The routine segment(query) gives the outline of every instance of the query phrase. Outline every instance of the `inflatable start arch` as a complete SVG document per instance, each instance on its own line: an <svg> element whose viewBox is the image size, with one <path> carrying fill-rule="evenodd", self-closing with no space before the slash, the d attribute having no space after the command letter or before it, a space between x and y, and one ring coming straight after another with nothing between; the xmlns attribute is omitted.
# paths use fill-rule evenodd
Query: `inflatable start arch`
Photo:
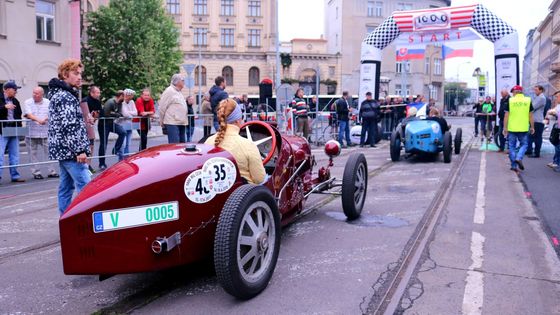
<svg viewBox="0 0 560 315"><path fill-rule="evenodd" d="M447 7L423 10L403 11L396 12L365 38L362 44L361 51L360 98L360 104L368 90L374 94L375 99L379 99L379 83L382 54L382 50L403 33L413 34L417 33L422 34L422 38L440 38L444 40L438 42L442 44L451 39L448 35L465 28L472 28L485 38L494 43L495 66L496 80L495 92L503 88L508 89L519 84L519 53L518 34L513 28L482 5L475 5L456 7ZM495 93L499 105L500 93Z"/></svg>

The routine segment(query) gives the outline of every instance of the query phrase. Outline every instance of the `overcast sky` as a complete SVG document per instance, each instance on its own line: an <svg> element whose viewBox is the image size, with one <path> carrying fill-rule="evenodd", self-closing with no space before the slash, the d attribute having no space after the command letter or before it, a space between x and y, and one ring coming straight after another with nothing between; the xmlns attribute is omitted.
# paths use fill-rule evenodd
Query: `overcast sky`
<svg viewBox="0 0 560 315"><path fill-rule="evenodd" d="M518 31L520 43L520 64L523 58L527 32L531 29L538 26L548 12L548 8L553 0L535 0L531 1L523 0L480 0L476 1L468 0L452 0L452 6L466 5L480 3L510 24L514 28ZM288 41L293 38L319 38L324 32L324 0L280 0L279 5L280 18L279 23L281 40ZM446 61L446 77L455 79L459 70L459 80L468 82L472 87L476 87L476 82L471 76L473 70L477 67L489 72L491 86L493 86L494 74L493 44L487 40L476 41L474 48L474 58L454 58ZM470 64L465 63L470 60Z"/></svg>

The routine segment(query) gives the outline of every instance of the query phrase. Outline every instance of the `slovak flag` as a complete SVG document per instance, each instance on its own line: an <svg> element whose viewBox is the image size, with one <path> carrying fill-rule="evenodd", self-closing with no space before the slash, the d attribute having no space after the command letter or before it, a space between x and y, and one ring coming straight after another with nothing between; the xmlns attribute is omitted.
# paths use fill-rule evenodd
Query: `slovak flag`
<svg viewBox="0 0 560 315"><path fill-rule="evenodd" d="M422 59L424 58L425 48L409 48L403 47L396 50L396 60L399 61L415 59Z"/></svg>
<svg viewBox="0 0 560 315"><path fill-rule="evenodd" d="M453 43L448 43L444 45L442 51L443 59L447 59L457 57L473 57L473 42L455 42Z"/></svg>

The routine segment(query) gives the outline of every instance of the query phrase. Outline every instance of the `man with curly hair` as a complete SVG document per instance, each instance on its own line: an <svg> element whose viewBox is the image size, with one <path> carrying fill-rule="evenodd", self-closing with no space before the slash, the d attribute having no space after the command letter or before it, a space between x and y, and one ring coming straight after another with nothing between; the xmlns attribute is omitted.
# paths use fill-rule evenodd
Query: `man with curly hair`
<svg viewBox="0 0 560 315"><path fill-rule="evenodd" d="M75 189L78 194L91 179L91 174L88 169L87 157L90 153L89 141L77 89L81 87L82 83L83 64L78 59L66 59L58 66L58 78L50 79L48 97L50 101L48 119L49 123L48 132L49 155L50 159L59 161L60 173L60 182L58 192L58 203L60 215L67 209L71 201Z"/></svg>

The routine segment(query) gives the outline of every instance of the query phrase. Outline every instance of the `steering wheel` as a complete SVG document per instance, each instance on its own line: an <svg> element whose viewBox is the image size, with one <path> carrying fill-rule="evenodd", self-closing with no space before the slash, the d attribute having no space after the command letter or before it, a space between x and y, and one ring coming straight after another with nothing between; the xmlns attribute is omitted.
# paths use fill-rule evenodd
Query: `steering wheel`
<svg viewBox="0 0 560 315"><path fill-rule="evenodd" d="M241 126L240 130L245 133L246 138L256 145L259 150L262 159L263 165L267 164L273 156L276 150L277 142L276 135L272 127L268 124L264 122L260 121L249 121ZM265 137L258 139L253 139L254 134L251 133L256 129L261 130L266 130ZM267 145L270 143L270 146Z"/></svg>

